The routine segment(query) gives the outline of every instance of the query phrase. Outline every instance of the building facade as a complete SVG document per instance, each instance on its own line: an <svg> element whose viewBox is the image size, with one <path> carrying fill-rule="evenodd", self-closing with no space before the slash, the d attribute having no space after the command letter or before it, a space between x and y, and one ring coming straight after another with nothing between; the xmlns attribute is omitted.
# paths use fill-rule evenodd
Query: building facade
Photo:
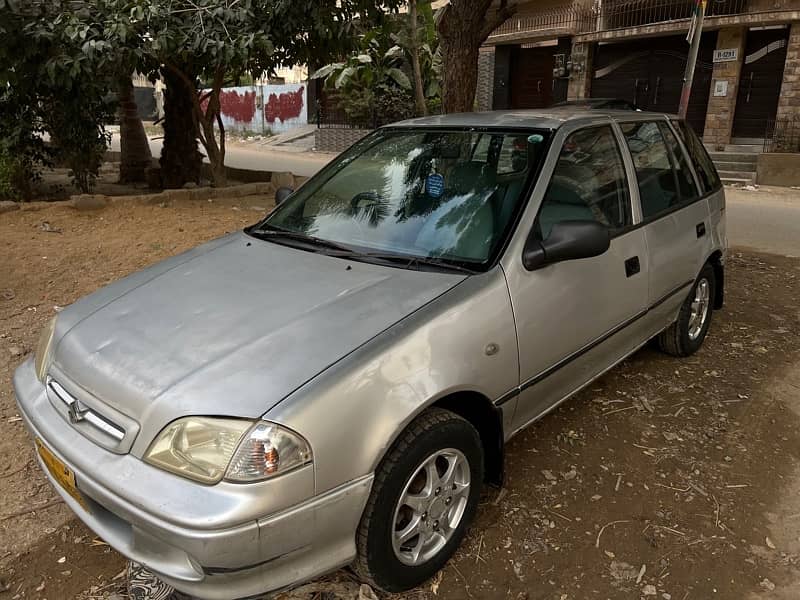
<svg viewBox="0 0 800 600"><path fill-rule="evenodd" d="M686 38L694 4L693 0L540 0L519 2L516 14L493 32L481 50L476 102L480 110L546 107L560 101L590 97L624 99L647 111L677 112L689 46ZM800 118L800 0L708 0L699 54L687 114L688 121L709 146L721 148L731 144L759 144L777 128Z"/></svg>

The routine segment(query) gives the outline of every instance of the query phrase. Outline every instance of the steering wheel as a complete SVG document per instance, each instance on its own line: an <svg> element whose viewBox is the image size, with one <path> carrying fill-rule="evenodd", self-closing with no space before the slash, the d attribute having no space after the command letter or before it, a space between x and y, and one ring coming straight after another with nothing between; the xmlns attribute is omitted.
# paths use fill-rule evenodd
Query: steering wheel
<svg viewBox="0 0 800 600"><path fill-rule="evenodd" d="M383 203L384 201L383 197L375 191L366 191L356 194L351 200L350 206L354 213L355 212L365 209L367 207Z"/></svg>

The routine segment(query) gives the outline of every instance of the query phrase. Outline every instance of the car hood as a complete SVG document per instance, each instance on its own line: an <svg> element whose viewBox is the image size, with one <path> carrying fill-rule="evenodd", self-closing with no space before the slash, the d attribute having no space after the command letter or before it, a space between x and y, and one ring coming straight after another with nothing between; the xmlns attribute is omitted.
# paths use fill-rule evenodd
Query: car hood
<svg viewBox="0 0 800 600"><path fill-rule="evenodd" d="M241 232L199 247L112 284L66 308L59 317L54 345L54 371L106 404L140 422L143 432L150 426L158 429L176 418L188 415L223 415L256 418L311 378L412 312L449 290L465 277L456 274L414 271L344 260L255 239Z"/></svg>

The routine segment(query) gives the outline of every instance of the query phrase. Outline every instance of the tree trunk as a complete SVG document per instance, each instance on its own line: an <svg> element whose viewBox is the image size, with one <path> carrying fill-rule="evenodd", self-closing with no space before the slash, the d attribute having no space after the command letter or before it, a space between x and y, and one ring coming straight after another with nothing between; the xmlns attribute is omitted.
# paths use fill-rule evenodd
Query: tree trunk
<svg viewBox="0 0 800 600"><path fill-rule="evenodd" d="M479 44L475 45L472 41L464 36L455 37L441 40L443 67L442 105L445 113L471 112L474 107L474 102L477 84Z"/></svg>
<svg viewBox="0 0 800 600"><path fill-rule="evenodd" d="M214 188L225 187L227 184L227 177L226 168L224 164L224 159L216 159L211 165L211 174Z"/></svg>
<svg viewBox="0 0 800 600"><path fill-rule="evenodd" d="M416 112L416 116L425 116L428 114L419 56L418 24L417 21L417 0L409 0L409 8L411 47L411 57L414 80Z"/></svg>
<svg viewBox="0 0 800 600"><path fill-rule="evenodd" d="M443 76L442 105L445 113L472 111L476 92L478 68L479 48L495 28L507 20L516 11L516 4L509 5L508 0L501 0L496 9L491 9L492 0L452 0L445 6L437 27L440 37L443 62Z"/></svg>
<svg viewBox="0 0 800 600"><path fill-rule="evenodd" d="M178 73L170 69L161 69L166 85L164 93L164 140L160 160L162 184L166 188L179 188L188 182L199 183L201 177L202 157L197 147L197 126L193 114L194 91L190 90Z"/></svg>
<svg viewBox="0 0 800 600"><path fill-rule="evenodd" d="M140 118L135 100L133 84L130 75L124 75L119 79L118 92L120 122L121 158L119 183L145 182L145 170L151 166L152 157L147 136Z"/></svg>
<svg viewBox="0 0 800 600"><path fill-rule="evenodd" d="M219 68L212 84L212 89L207 95L205 109L197 98L194 103L194 110L201 129L199 138L205 149L211 166L212 181L215 187L223 187L227 185L226 171L224 163L226 150L225 143L225 129L221 118L220 95L224 77L224 72ZM218 140L215 132L215 123L218 130Z"/></svg>

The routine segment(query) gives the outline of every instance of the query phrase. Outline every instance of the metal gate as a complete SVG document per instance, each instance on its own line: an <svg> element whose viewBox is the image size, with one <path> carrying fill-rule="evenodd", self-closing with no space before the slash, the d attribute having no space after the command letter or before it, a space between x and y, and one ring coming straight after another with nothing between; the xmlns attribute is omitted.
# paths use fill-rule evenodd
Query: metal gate
<svg viewBox="0 0 800 600"><path fill-rule="evenodd" d="M598 45L594 61L595 69L591 87L591 96L599 98L620 98L630 101L642 109L670 113L677 112L681 93L683 78L689 47L683 35L636 40L632 42ZM687 115L687 120L697 133L702 135L704 129L713 69L713 53L716 46L716 32L703 33Z"/></svg>
<svg viewBox="0 0 800 600"><path fill-rule="evenodd" d="M511 71L510 108L514 109L535 108L543 108L552 105L553 88L554 48L550 47L536 48L526 48L516 47L511 54Z"/></svg>
<svg viewBox="0 0 800 600"><path fill-rule="evenodd" d="M784 66L787 52L788 28L757 30L748 30L744 58L741 70L733 123L733 138L763 138L768 122L776 117Z"/></svg>

